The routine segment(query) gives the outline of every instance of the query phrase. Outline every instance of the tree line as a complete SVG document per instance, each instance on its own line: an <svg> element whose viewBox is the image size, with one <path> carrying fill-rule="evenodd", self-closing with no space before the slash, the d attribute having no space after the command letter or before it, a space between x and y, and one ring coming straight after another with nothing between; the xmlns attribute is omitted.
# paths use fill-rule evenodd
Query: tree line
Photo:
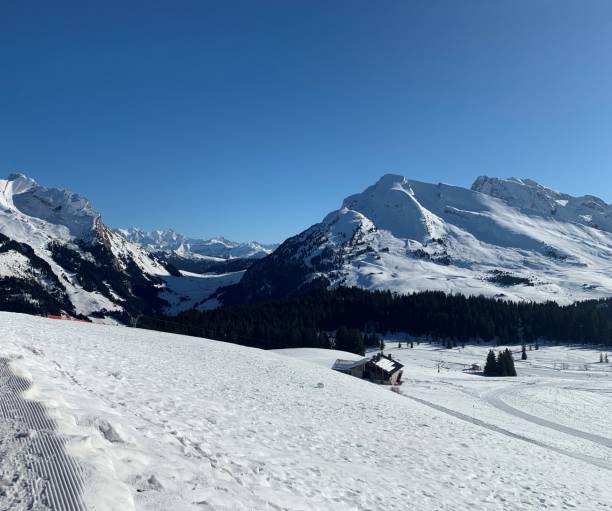
<svg viewBox="0 0 612 511"><path fill-rule="evenodd" d="M204 337L266 349L296 347L317 347L328 348L335 344L336 333L341 326L364 334L404 332L416 337L433 341L442 341L449 346L468 343L493 341L499 344L522 344L544 339L573 343L612 345L612 300L593 300L560 307L556 302L538 303L518 303L479 296L469 297L431 291L405 295L390 292L341 287L334 289L321 289L289 299L230 306L210 311L189 310L173 317L142 318L137 326ZM363 339L365 345L372 341Z"/></svg>

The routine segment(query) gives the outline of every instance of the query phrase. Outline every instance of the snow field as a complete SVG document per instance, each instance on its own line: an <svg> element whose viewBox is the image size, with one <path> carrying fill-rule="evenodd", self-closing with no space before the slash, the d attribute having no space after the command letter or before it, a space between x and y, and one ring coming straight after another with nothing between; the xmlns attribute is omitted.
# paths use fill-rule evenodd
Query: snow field
<svg viewBox="0 0 612 511"><path fill-rule="evenodd" d="M121 510L284 509L292 510L517 509L610 509L612 498L609 469L480 426L372 384L332 371L322 365L278 354L213 341L129 328L54 321L0 312L1 347L17 370L29 372L33 384L28 396L43 403L65 437L68 451L83 466L85 475L84 498L89 508ZM466 404L457 397L466 394L469 378L457 371L443 379L436 376L431 350L421 349L422 359L406 369L403 391L422 389L417 397L450 396L445 405ZM471 361L475 354L465 352L460 356Z"/></svg>
<svg viewBox="0 0 612 511"><path fill-rule="evenodd" d="M405 395L422 400L498 428L503 428L555 449L560 450L568 456L587 461L592 464L612 469L612 436L609 429L612 403L612 364L598 364L600 347L570 347L543 345L540 350L527 351L528 361L520 361L520 352L514 355L518 378L486 378L461 372L465 366L475 362L483 366L489 346L470 346L449 350L426 344L411 349L407 348L398 349L395 340L387 343L388 351L405 364L404 377L406 383L401 390ZM572 368L588 366L588 371L564 370L554 369L562 366ZM436 372L439 361L443 363L441 373ZM512 351L519 352L521 347L509 346Z"/></svg>

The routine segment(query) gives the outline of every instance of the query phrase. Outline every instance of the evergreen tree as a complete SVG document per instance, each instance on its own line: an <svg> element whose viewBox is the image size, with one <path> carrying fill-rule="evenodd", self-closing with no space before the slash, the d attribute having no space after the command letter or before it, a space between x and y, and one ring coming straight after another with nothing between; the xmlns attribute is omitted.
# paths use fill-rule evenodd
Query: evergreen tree
<svg viewBox="0 0 612 511"><path fill-rule="evenodd" d="M346 326L340 326L336 331L335 336L334 349L342 351L348 351L349 346L348 337L348 330Z"/></svg>
<svg viewBox="0 0 612 511"><path fill-rule="evenodd" d="M486 376L498 376L498 368L496 359L495 354L493 350L489 350L483 374Z"/></svg>
<svg viewBox="0 0 612 511"><path fill-rule="evenodd" d="M352 352L361 355L365 355L365 347L362 333L357 329L351 329L349 332L351 338Z"/></svg>
<svg viewBox="0 0 612 511"><path fill-rule="evenodd" d="M499 351L497 356L496 363L496 375L502 377L508 376L508 367L506 363L504 352Z"/></svg>
<svg viewBox="0 0 612 511"><path fill-rule="evenodd" d="M331 341L327 333L323 332L320 332L318 338L318 343L319 347L326 349L330 349L332 348L331 343Z"/></svg>
<svg viewBox="0 0 612 511"><path fill-rule="evenodd" d="M363 337L360 331L356 329L349 329L342 325L336 332L335 349L363 355L365 351Z"/></svg>
<svg viewBox="0 0 612 511"><path fill-rule="evenodd" d="M553 303L516 303L477 296L448 295L431 291L407 295L400 295L385 291L368 291L356 288L316 289L288 299L226 306L210 311L188 310L173 318L140 316L139 327L223 340L265 349L281 348L290 346L329 347L326 337L318 332L334 332L342 326L368 332L366 343L380 348L380 341L374 331L405 332L418 344L422 338L444 345L477 341L489 343L494 339L497 344L517 342L520 337L524 337L522 345L529 345L529 350L537 349L545 339L554 339L564 343L599 343L612 346L612 298L582 302L564 306ZM6 297L20 292L17 282L5 278L0 298L0 309L7 306ZM45 304L47 299L33 294Z"/></svg>
<svg viewBox="0 0 612 511"><path fill-rule="evenodd" d="M506 369L507 376L516 377L517 375L513 358L511 351L507 348L504 353L504 362Z"/></svg>

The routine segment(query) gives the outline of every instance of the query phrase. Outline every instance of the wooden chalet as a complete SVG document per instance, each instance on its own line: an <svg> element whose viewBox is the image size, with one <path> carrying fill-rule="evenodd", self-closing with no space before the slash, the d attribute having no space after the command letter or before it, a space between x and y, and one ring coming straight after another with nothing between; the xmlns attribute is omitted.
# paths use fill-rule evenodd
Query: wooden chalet
<svg viewBox="0 0 612 511"><path fill-rule="evenodd" d="M354 361L339 359L333 364L332 369L337 371L380 384L395 385L402 384L401 379L404 366L396 360L389 356L379 353L370 358L365 358Z"/></svg>

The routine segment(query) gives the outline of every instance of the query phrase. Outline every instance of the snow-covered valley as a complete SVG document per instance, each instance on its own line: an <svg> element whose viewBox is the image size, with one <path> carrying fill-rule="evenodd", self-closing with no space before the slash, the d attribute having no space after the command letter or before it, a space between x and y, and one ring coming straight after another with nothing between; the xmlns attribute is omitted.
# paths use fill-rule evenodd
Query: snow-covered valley
<svg viewBox="0 0 612 511"><path fill-rule="evenodd" d="M609 420L612 397L612 373L605 364L598 364L598 350L546 346L530 352L528 362L517 362L518 378L486 379L460 371L467 364L483 362L487 347L477 346L447 350L425 344L399 350L388 340L389 352L406 364L400 393L331 370L328 365L342 353L312 349L274 353L208 340L121 327L49 320L17 314L0 313L1 354L10 360L11 370L32 382L24 397L42 403L65 441L66 451L83 470L83 502L95 510L280 509L424 509L611 509L612 503ZM28 495L18 494L20 501L7 501L17 483L4 480L0 508L29 509ZM21 440L2 427L2 447L19 448ZM32 467L22 473L23 478L38 479Z"/></svg>

